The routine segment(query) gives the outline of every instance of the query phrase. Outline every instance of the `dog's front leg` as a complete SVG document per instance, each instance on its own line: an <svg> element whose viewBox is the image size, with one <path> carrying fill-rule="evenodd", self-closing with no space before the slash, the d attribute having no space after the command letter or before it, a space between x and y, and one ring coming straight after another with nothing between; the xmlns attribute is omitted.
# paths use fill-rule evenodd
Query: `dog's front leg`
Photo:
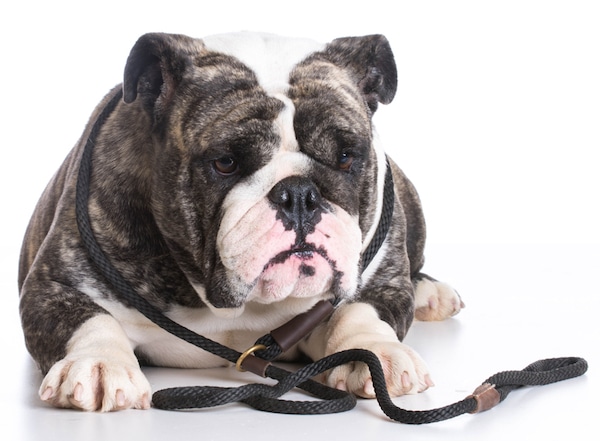
<svg viewBox="0 0 600 441"><path fill-rule="evenodd" d="M150 385L141 371L126 334L116 320L108 314L99 314L85 321L69 340L65 357L52 366L43 381L39 391L41 399L57 407L74 408L91 411L109 411L130 408L146 409L150 407L151 391Z"/></svg>
<svg viewBox="0 0 600 441"><path fill-rule="evenodd" d="M433 385L424 362L414 350L400 341L394 329L387 323L380 319L376 309L368 303L355 302L340 305L328 322L321 325L306 339L300 344L300 349L312 359L317 359L346 349L366 349L375 353L381 362L385 375L389 393L393 396L418 393ZM365 364L357 362L335 368L326 373L324 380L329 386L349 391L361 397L373 398L375 394L370 371Z"/></svg>

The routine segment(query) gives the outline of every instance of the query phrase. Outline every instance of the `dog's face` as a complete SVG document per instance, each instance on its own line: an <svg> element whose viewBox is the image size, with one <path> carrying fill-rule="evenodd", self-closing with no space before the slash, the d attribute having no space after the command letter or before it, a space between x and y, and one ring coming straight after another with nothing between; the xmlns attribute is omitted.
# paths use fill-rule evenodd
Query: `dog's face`
<svg viewBox="0 0 600 441"><path fill-rule="evenodd" d="M153 196L153 210L160 229L183 272L206 304L218 315L239 315L247 302L271 303L290 297L351 297L358 287L362 246L377 222L376 195L382 168L383 153L375 149L371 119L378 102L390 102L396 90L396 73L392 55L386 40L379 36L337 40L326 46L246 35L202 41L180 36L150 34L141 38L132 51L125 71L124 96L127 103L139 99L153 120L154 158L153 175L147 177Z"/></svg>

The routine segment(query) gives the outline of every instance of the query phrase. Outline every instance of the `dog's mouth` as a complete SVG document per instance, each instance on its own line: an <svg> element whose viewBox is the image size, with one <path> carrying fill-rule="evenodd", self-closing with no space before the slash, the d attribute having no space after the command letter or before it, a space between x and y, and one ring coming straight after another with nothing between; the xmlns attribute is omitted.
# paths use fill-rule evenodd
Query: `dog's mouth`
<svg viewBox="0 0 600 441"><path fill-rule="evenodd" d="M328 257L327 252L323 249L317 249L313 244L303 244L299 245L295 245L288 250L283 251L279 253L268 262L264 267L263 272L267 270L274 265L284 264L291 259L296 259L300 261L298 269L299 272L298 277L312 277L316 275L317 271L314 265L310 265L310 261L314 259L315 255L320 256L331 266L332 263Z"/></svg>
<svg viewBox="0 0 600 441"><path fill-rule="evenodd" d="M253 297L259 301L270 302L290 296L295 297L310 297L321 294L330 289L339 281L341 274L336 268L336 264L329 256L325 249L309 243L300 243L278 253L268 261L255 283Z"/></svg>
<svg viewBox="0 0 600 441"><path fill-rule="evenodd" d="M279 253L268 262L264 269L266 270L270 265L283 263L287 260L292 257L296 257L301 260L309 260L313 258L315 254L321 255L323 257L327 259L327 254L325 250L321 249L317 249L314 245L310 244L303 244L299 245L293 245L290 249L283 251Z"/></svg>

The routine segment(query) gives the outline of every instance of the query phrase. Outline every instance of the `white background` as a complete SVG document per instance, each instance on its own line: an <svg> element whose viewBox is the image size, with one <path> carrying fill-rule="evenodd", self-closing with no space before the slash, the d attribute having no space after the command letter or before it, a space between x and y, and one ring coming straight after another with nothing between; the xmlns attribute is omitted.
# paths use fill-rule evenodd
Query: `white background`
<svg viewBox="0 0 600 441"><path fill-rule="evenodd" d="M389 152L419 188L429 228L430 264L471 298L460 322L477 336L490 320L499 320L491 333L500 339L512 330L503 328L506 317L486 316L512 298L523 319L508 322L522 331L557 326L565 337L565 349L577 345L588 352L587 357L597 357L598 327L592 322L597 305L600 228L598 153L600 146L600 3L591 0L415 1L364 0L324 1L189 1L169 0L80 2L52 1L4 2L0 9L0 129L1 154L0 169L0 282L3 289L4 347L29 369L26 379L15 380L16 395L28 383L30 396L39 380L26 357L18 328L16 274L19 247L28 218L44 186L78 138L94 106L111 87L120 82L126 56L136 39L145 32L162 31L199 36L230 31L259 30L326 41L341 36L381 33L389 38L398 63L399 87L394 103L379 109L375 122ZM522 351L516 343L503 348L481 349L483 359L491 353ZM549 434L566 427L555 420ZM473 338L461 334L460 345L470 344ZM554 337L540 334L542 342Z"/></svg>

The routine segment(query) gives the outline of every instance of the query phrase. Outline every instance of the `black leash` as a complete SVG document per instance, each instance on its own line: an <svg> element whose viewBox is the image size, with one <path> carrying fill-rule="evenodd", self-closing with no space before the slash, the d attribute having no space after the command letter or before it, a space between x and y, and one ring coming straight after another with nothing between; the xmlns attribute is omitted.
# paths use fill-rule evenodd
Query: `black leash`
<svg viewBox="0 0 600 441"><path fill-rule="evenodd" d="M81 237L91 260L114 288L123 294L130 307L135 308L150 320L170 333L194 345L234 363L239 370L247 370L278 381L274 385L250 384L235 388L209 387L187 387L161 390L153 394L153 407L172 410L213 407L235 402L242 402L259 410L277 413L296 414L324 414L341 412L352 409L357 401L352 394L329 387L310 379L337 366L351 362L363 362L369 366L378 403L385 414L393 420L411 425L442 421L466 413L475 413L489 409L505 399L512 390L525 386L544 385L579 376L587 371L587 361L577 357L541 360L520 371L501 372L487 379L473 394L458 402L438 409L422 411L408 411L395 406L388 393L383 370L377 356L369 351L357 349L339 352L307 365L293 373L269 363L305 336L312 329L333 312L334 305L326 301L319 302L309 311L259 339L253 347L241 353L195 333L171 320L134 291L129 284L113 266L96 241L91 226L88 208L89 192L92 167L92 155L95 141L103 125L122 98L122 93L117 93L110 100L93 125L82 155L76 190L76 216ZM363 255L362 267L366 268L385 239L390 223L394 199L391 171L388 164L381 220L371 243ZM280 400L280 397L293 388L301 388L319 400L299 401Z"/></svg>

